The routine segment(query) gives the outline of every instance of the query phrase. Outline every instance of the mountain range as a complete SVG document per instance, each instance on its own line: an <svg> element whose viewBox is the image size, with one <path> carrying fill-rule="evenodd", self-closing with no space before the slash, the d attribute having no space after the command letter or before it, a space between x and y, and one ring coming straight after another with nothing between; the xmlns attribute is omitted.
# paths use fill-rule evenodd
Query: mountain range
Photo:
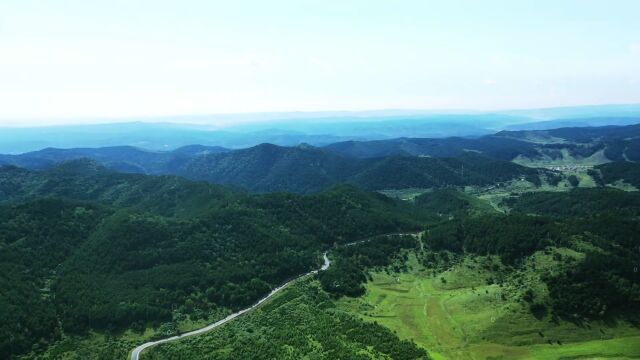
<svg viewBox="0 0 640 360"><path fill-rule="evenodd" d="M480 185L527 177L539 177L544 171L518 165L513 162L537 165L562 163L569 160L573 163L584 162L593 165L614 161L640 161L640 125L629 125L538 130L504 131L476 138L403 138L387 140L338 142L321 148L305 144L289 147L285 147L266 143L244 149L234 150L216 146L190 145L171 151L153 151L127 146L100 148L48 149L17 155L0 155L0 164L42 170L64 161L88 158L103 166L121 172L157 175L177 175L193 180L200 180L233 186L259 192L287 191L301 193L312 193L326 189L338 183L349 183L368 190L442 187L452 185Z"/></svg>
<svg viewBox="0 0 640 360"><path fill-rule="evenodd" d="M0 155L0 357L11 359L123 359L138 345L204 327L251 305L283 283L296 278L281 294L215 332L144 351L150 359L200 358L202 351L228 354L223 358L284 358L292 343L301 355L314 353L322 345L322 358L359 358L357 354L376 352L374 358L427 359L439 352L456 359L463 341L500 348L500 357L544 348L555 353L562 344L576 356L593 356L592 350L575 346L598 343L598 353L636 355L640 284L634 269L639 239L640 163L636 163L640 125L505 131L475 138L412 138L340 142L321 147L305 144L282 146L267 143L240 149L195 144L163 151L126 146L96 148L46 149L19 155ZM298 277L320 267L325 254L330 257L330 268L307 277ZM567 168L534 167L567 160ZM429 326L414 335L416 317ZM609 340L622 342L624 349L608 349ZM477 329L470 339L457 328ZM455 343L424 342L447 337ZM439 311L454 298L447 312ZM593 166L576 168L589 160ZM404 192L414 196L394 196Z"/></svg>
<svg viewBox="0 0 640 360"><path fill-rule="evenodd" d="M238 149L268 143L284 146L293 146L303 143L320 146L342 141L361 141L391 139L403 137L436 138L453 137L476 137L491 134L501 130L545 129L567 126L596 126L605 124L626 125L637 122L640 117L640 105L610 105L520 110L486 111L452 110L448 111L390 110L348 112L307 112L240 114L227 114L129 119L96 119L83 121L94 125L24 126L0 127L0 153L17 154L51 147L62 148L110 147L125 145L157 151L166 151L193 144L198 144ZM0 120L2 124L21 124L21 120Z"/></svg>

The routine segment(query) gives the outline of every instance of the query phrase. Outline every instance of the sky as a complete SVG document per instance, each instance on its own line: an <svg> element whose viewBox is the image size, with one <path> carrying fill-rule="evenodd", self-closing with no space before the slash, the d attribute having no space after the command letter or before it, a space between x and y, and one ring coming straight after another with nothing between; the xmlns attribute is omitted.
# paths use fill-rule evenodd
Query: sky
<svg viewBox="0 0 640 360"><path fill-rule="evenodd" d="M219 0L0 0L0 125L68 123L79 119L249 112L387 109L472 109L481 110L617 103L640 103L640 1L634 0L502 0L438 0L273 0L269 1Z"/></svg>

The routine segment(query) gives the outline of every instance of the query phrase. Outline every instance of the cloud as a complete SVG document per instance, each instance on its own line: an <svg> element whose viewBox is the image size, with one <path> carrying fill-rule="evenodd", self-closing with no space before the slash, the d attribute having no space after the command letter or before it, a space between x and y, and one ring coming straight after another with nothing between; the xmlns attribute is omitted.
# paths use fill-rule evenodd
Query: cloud
<svg viewBox="0 0 640 360"><path fill-rule="evenodd" d="M629 46L630 51L634 54L636 54L640 55L640 42L636 42L638 43L634 43Z"/></svg>
<svg viewBox="0 0 640 360"><path fill-rule="evenodd" d="M497 84L497 80L493 79L485 79L484 81L483 79L483 84L489 86L493 86Z"/></svg>

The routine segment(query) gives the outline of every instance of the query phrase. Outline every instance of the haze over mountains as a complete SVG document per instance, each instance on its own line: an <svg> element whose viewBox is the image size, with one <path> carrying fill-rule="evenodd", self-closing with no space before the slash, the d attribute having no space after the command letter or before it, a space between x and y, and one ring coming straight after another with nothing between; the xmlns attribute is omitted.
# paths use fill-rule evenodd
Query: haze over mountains
<svg viewBox="0 0 640 360"><path fill-rule="evenodd" d="M499 360L640 359L640 1L508 0L402 1L331 0L161 1L0 0L0 360Z"/></svg>
<svg viewBox="0 0 640 360"><path fill-rule="evenodd" d="M640 118L640 105L605 105L489 112L463 111L406 111L396 110L353 112L279 113L196 116L112 120L119 123L108 123L103 119L100 124L88 125L65 125L41 127L0 127L0 153L16 154L52 147L60 148L99 147L128 145L151 150L172 150L183 146L195 144L233 148L245 148L263 143L290 146L306 143L316 146L322 146L341 141L356 140L363 141L406 137L439 138L452 136L475 137L494 133L499 130L544 129L572 126L626 125L638 122ZM3 122L17 125L20 120Z"/></svg>
<svg viewBox="0 0 640 360"><path fill-rule="evenodd" d="M300 193L312 193L321 191L339 183L350 183L368 190L380 190L490 184L518 178L545 178L544 171L520 165L539 166L561 165L566 163L596 165L614 161L640 162L640 129L640 125L553 129L546 130L501 131L495 134L474 138L451 137L447 138L402 138L386 140L340 142L321 147L305 144L287 147L264 143L253 147L235 150L214 146L190 145L171 151L151 151L128 146L98 148L48 149L17 155L0 155L0 165L12 165L37 170L45 170L61 162L87 158L102 166L122 172L156 175L177 175L190 179L228 185L259 192L286 191Z"/></svg>
<svg viewBox="0 0 640 360"><path fill-rule="evenodd" d="M7 293L0 294L0 355L14 359L59 358L123 358L140 343L197 328L252 304L281 283L316 268L323 254L330 253L334 263L328 270L295 283L273 300L279 310L268 304L239 321L249 327L238 331L236 322L224 327L223 345L244 353L237 358L259 358L259 350L232 340L242 336L272 336L271 358L284 358L282 346L322 332L324 358L339 358L378 345L376 358L429 359L428 351L454 353L460 348L424 342L425 335L411 335L408 342L393 332L410 325L370 322L362 319L405 319L397 314L415 309L414 296L430 311L423 321L440 321L451 333L458 325L447 324L429 301L453 298L489 318L508 306L497 325L513 327L504 331L509 340L516 331L526 344L506 342L492 332L495 321L477 320L477 343L502 344L518 350L561 342L601 339L601 328L610 338L631 344L635 341L640 280L631 269L637 246L640 176L640 126L638 117L611 118L614 125L533 130L502 130L479 136L423 137L339 141L324 145L303 143L290 146L263 143L243 148L196 144L161 150L124 145L104 147L54 148L0 156L0 264L4 275L0 280ZM200 358L199 349L219 346L207 334L184 343L146 350L150 359ZM187 139L210 130L165 124L152 142L178 134ZM109 142L117 125L94 125L74 134L78 139L90 129ZM393 290L385 295L397 302L387 316L384 301L374 300L379 285ZM138 139L151 124L125 124L121 129L139 129L120 139ZM416 122L386 119L377 124L381 130L392 123L407 125L398 131L408 131ZM255 142L257 134L274 136L267 128L239 134ZM560 121L601 123L603 118ZM451 310L446 318L463 316L466 312ZM314 352L299 344L294 348L302 354ZM286 332L292 329L305 336L300 339ZM96 343L91 334L108 334ZM348 345L332 340L337 337L349 339ZM266 325L255 317L269 315ZM427 301L420 281L428 285ZM420 237L405 234L424 230ZM631 345L625 354L637 354ZM380 275L392 278L380 283Z"/></svg>

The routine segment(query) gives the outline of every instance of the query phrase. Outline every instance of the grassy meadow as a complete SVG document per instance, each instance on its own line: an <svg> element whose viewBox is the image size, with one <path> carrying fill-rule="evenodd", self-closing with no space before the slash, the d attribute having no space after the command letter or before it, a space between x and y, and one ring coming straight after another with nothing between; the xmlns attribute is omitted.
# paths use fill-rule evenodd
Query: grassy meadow
<svg viewBox="0 0 640 360"><path fill-rule="evenodd" d="M349 313L355 314L366 321L375 322L391 329L402 339L409 339L427 350L434 359L596 359L640 359L640 330L626 323L619 322L615 324L593 323L578 325L562 320L553 321L548 314L539 319L532 315L526 302L521 300L525 288L533 288L537 298L544 298L546 289L531 269L537 266L553 266L550 255L539 253L530 259L525 269L503 279L500 285L487 283L487 278L504 276L500 270L495 271L495 266L485 266L491 259L466 257L448 270L435 272L422 266L414 255L409 256L409 271L405 273L393 273L375 272L366 286L367 294L360 298L344 298L338 302L338 307ZM569 249L555 249L568 255Z"/></svg>

